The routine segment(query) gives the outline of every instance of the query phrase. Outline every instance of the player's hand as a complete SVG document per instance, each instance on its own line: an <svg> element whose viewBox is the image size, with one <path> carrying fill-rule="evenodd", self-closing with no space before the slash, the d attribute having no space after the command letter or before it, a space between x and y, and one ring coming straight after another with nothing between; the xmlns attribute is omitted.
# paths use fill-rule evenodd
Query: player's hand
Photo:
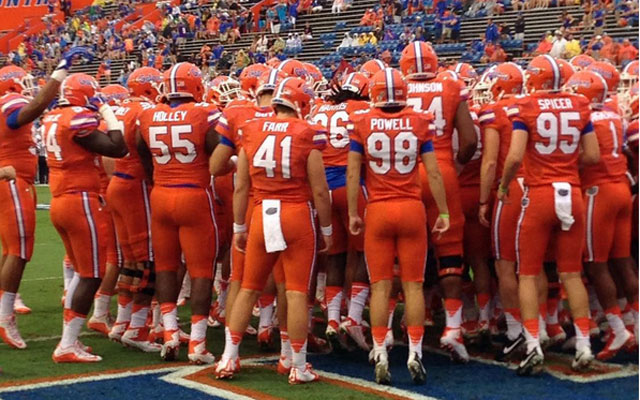
<svg viewBox="0 0 640 400"><path fill-rule="evenodd" d="M98 111L105 104L107 103L107 98L101 93L96 91L95 95L88 100L88 108L93 109L91 110Z"/></svg>
<svg viewBox="0 0 640 400"><path fill-rule="evenodd" d="M12 180L16 178L16 172L14 167L12 166L7 166L0 169L0 179L7 180Z"/></svg>
<svg viewBox="0 0 640 400"><path fill-rule="evenodd" d="M450 225L450 221L448 217L439 216L436 221L432 230L432 233L435 234L437 239L441 238L442 234L449 230Z"/></svg>
<svg viewBox="0 0 640 400"><path fill-rule="evenodd" d="M72 66L74 60L78 58L85 58L92 62L93 58L93 55L88 47L77 46L72 48L63 54L62 59L58 65L56 70L62 69L67 70Z"/></svg>
<svg viewBox="0 0 640 400"><path fill-rule="evenodd" d="M482 225L486 227L490 227L490 223L487 217L488 211L489 209L488 204L480 204L479 206L478 213L478 217L479 221Z"/></svg>
<svg viewBox="0 0 640 400"><path fill-rule="evenodd" d="M331 248L333 244L332 237L333 236L330 236L322 235L324 241L325 247L317 252L322 253L327 253Z"/></svg>
<svg viewBox="0 0 640 400"><path fill-rule="evenodd" d="M349 226L350 232L354 235L359 235L363 230L364 224L362 220L359 216L355 216L357 217L349 217Z"/></svg>
<svg viewBox="0 0 640 400"><path fill-rule="evenodd" d="M247 239L248 235L247 231L242 233L237 233L233 235L233 240L235 248L242 253L245 253L246 249Z"/></svg>

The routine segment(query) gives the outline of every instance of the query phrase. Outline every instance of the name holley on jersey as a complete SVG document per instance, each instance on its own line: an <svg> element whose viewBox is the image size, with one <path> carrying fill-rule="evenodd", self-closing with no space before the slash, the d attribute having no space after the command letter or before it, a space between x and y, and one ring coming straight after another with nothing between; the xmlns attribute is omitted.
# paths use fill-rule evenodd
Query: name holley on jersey
<svg viewBox="0 0 640 400"><path fill-rule="evenodd" d="M153 122L172 122L183 121L186 119L187 111L176 111L168 113L163 111L154 112L153 118Z"/></svg>

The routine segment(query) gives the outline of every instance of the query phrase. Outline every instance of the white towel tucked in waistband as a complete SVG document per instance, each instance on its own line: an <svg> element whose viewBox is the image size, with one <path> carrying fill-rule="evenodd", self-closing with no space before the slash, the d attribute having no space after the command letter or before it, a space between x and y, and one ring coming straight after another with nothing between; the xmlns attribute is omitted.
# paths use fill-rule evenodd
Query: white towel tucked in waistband
<svg viewBox="0 0 640 400"><path fill-rule="evenodd" d="M561 229L564 231L568 231L575 221L575 220L572 214L572 188L570 184L566 182L554 182L552 185L554 189L554 195L555 211L558 218L561 222Z"/></svg>
<svg viewBox="0 0 640 400"><path fill-rule="evenodd" d="M281 214L281 204L280 200L262 200L263 230L266 252L268 253L272 253L285 250L287 247L282 231L280 216Z"/></svg>

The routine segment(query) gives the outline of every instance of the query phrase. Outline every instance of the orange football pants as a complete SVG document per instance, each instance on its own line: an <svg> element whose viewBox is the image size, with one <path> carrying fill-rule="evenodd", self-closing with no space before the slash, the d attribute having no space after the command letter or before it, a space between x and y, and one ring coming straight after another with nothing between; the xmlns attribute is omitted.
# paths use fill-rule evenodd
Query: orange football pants
<svg viewBox="0 0 640 400"><path fill-rule="evenodd" d="M584 256L584 262L606 262L610 259L630 257L632 203L631 192L627 181L602 184L588 188L584 192L584 202L586 210L586 236Z"/></svg>
<svg viewBox="0 0 640 400"><path fill-rule="evenodd" d="M217 252L217 230L213 205L214 201L211 188L169 188L155 185L151 192L151 207L153 211L151 221L151 231L157 272L170 271L177 271L183 254L190 277L212 279L215 268L215 263Z"/></svg>
<svg viewBox="0 0 640 400"><path fill-rule="evenodd" d="M34 244L36 195L34 186L23 179L17 178L15 180L7 181L0 181L0 239L2 243L3 256L12 255L28 261L32 258Z"/></svg>
<svg viewBox="0 0 640 400"><path fill-rule="evenodd" d="M582 271L582 254L585 230L584 211L581 189L577 187L572 187L572 215L575 221L568 231L561 230L561 224L555 212L554 190L550 183L549 185L525 188L521 204L521 211L516 230L516 253L519 271L521 275L535 276L540 273L547 254L555 254L558 273L573 273Z"/></svg>
<svg viewBox="0 0 640 400"><path fill-rule="evenodd" d="M341 187L330 191L332 211L332 224L333 230L332 241L333 245L329 252L330 255L341 254L351 250L362 252L364 249L364 234L356 235L352 235L349 230L349 222L346 187ZM358 204L358 212L361 217L364 216L364 212L366 204L365 188L361 186L359 193Z"/></svg>
<svg viewBox="0 0 640 400"><path fill-rule="evenodd" d="M480 192L480 185L475 186L464 186L460 187L460 195L463 212L465 218L463 239L464 253L468 256L475 255L473 256L483 257L487 259L491 257L491 248L490 229L480 224L478 217L479 200Z"/></svg>
<svg viewBox="0 0 640 400"><path fill-rule="evenodd" d="M516 262L516 231L521 211L523 188L517 180L522 178L515 178L510 184L508 190L508 197L501 201L496 199L493 210L493 217L491 221L491 239L493 254L496 260L503 260L512 262Z"/></svg>
<svg viewBox="0 0 640 400"><path fill-rule="evenodd" d="M233 233L233 203L234 181L234 174L231 173L223 176L215 177L214 182L215 213L218 226L219 243L221 248L230 246Z"/></svg>
<svg viewBox="0 0 640 400"><path fill-rule="evenodd" d="M314 271L317 246L317 236L314 212L310 203L283 203L281 205L280 219L282 231L287 247L283 252L266 253L263 226L262 204L255 205L251 225L249 229L244 268L244 275L242 279L241 288L262 291L279 258L281 262L282 273L274 271L274 276L283 276L286 290L308 293L312 275Z"/></svg>
<svg viewBox="0 0 640 400"><path fill-rule="evenodd" d="M119 245L125 260L138 262L153 261L153 252L151 238L151 225L150 186L146 180L132 179L125 179L114 176L110 181L107 191L107 200L114 222Z"/></svg>
<svg viewBox="0 0 640 400"><path fill-rule="evenodd" d="M424 205L420 200L404 199L368 203L365 218L364 248L367 267L371 284L383 280L392 280L394 275L394 261L397 255L400 268L400 277L403 282L423 282L427 255L427 218Z"/></svg>
<svg viewBox="0 0 640 400"><path fill-rule="evenodd" d="M463 254L463 233L465 221L461 203L460 190L457 174L453 161L450 161L438 159L438 164L442 177L445 189L447 202L450 218L450 229L442 235L440 239L430 237L438 257L455 256ZM429 187L428 177L424 165L420 162L420 176L422 187L422 196L427 216L428 232L431 232L436 221L439 215L439 211L434 198Z"/></svg>
<svg viewBox="0 0 640 400"><path fill-rule="evenodd" d="M105 272L107 257L107 248L109 241L109 231L110 217L103 199L97 193L85 192L63 194L52 198L50 212L51 221L61 237L67 254L73 265L76 272L83 278L102 278Z"/></svg>

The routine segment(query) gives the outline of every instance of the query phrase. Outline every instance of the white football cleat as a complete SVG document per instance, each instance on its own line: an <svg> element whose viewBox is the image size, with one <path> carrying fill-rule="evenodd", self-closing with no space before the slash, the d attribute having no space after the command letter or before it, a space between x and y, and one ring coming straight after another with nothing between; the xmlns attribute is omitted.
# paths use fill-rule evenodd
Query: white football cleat
<svg viewBox="0 0 640 400"><path fill-rule="evenodd" d="M232 359L226 359L222 358L216 365L214 373L217 379L232 379L234 375L240 371L240 363L238 358Z"/></svg>
<svg viewBox="0 0 640 400"><path fill-rule="evenodd" d="M80 348L76 342L74 345L64 348L63 348L58 344L52 356L53 361L57 363L93 363L101 361L102 359L100 356L94 355L87 352Z"/></svg>
<svg viewBox="0 0 640 400"><path fill-rule="evenodd" d="M215 358L206 348L206 340L196 341L192 340L189 344L188 360L192 363L198 365L211 364L215 362Z"/></svg>
<svg viewBox="0 0 640 400"><path fill-rule="evenodd" d="M356 321L351 318L347 317L345 321L342 322L340 326L340 330L348 335L361 349L366 351L370 351L370 347L366 341L364 333L364 328L362 324L358 324Z"/></svg>
<svg viewBox="0 0 640 400"><path fill-rule="evenodd" d="M15 298L14 305L14 312L18 314L28 314L32 312L31 308L25 305L25 304L19 293L17 293Z"/></svg>
<svg viewBox="0 0 640 400"><path fill-rule="evenodd" d="M456 361L465 363L469 361L469 356L464 343L462 335L460 329L455 329L445 328L445 329L440 339L440 344L441 348L448 350L452 358Z"/></svg>
<svg viewBox="0 0 640 400"><path fill-rule="evenodd" d="M304 369L293 367L291 369L288 380L290 384L294 385L297 384L301 384L313 382L319 380L318 374L314 372L310 363L306 363Z"/></svg>
<svg viewBox="0 0 640 400"><path fill-rule="evenodd" d="M111 330L110 330L108 335L109 339L113 341L120 342L123 334L124 334L128 327L129 323L129 321L125 321L127 322L117 322L112 325Z"/></svg>
<svg viewBox="0 0 640 400"><path fill-rule="evenodd" d="M375 368L374 370L376 383L384 385L391 385L391 375L389 370L389 366L388 359L386 354L379 354L374 358L375 364Z"/></svg>
<svg viewBox="0 0 640 400"><path fill-rule="evenodd" d="M160 355L163 360L168 361L173 361L177 360L179 354L180 342L180 338L179 329L177 330L169 331L165 330L164 335L165 341L161 348Z"/></svg>
<svg viewBox="0 0 640 400"><path fill-rule="evenodd" d="M159 352L162 350L162 346L154 342L149 342L149 331L147 327L141 327L139 328L131 328L127 329L121 337L121 341L123 345L135 348L147 353Z"/></svg>
<svg viewBox="0 0 640 400"><path fill-rule="evenodd" d="M571 366L573 370L578 371L582 371L587 370L594 358L590 347L585 347L580 350L576 350L575 356Z"/></svg>
<svg viewBox="0 0 640 400"><path fill-rule="evenodd" d="M426 369L425 369L421 359L416 352L411 352L408 359L407 363L407 367L414 383L415 384L424 384L426 381Z"/></svg>
<svg viewBox="0 0 640 400"><path fill-rule="evenodd" d="M108 336L111 329L110 322L109 314L108 313L101 316L97 316L93 315L87 322L87 327L91 330L98 332L106 336Z"/></svg>
<svg viewBox="0 0 640 400"><path fill-rule="evenodd" d="M25 349L27 345L22 338L18 330L16 322L15 315L11 315L10 317L0 318L0 339L8 345L13 348L20 349Z"/></svg>

